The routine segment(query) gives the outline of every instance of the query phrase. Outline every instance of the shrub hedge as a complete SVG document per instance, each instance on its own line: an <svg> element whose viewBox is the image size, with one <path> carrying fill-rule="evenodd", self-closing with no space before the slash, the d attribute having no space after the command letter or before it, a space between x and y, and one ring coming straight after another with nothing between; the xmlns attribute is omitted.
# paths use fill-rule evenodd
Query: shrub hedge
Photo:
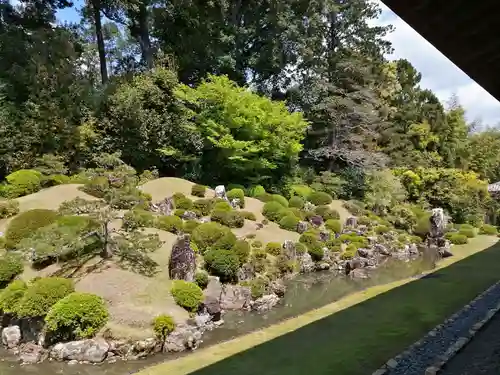
<svg viewBox="0 0 500 375"><path fill-rule="evenodd" d="M238 255L234 252L230 250L220 249L215 249L207 251L204 255L205 267L207 271L211 274L220 278L221 282L233 282L237 280L237 275L240 265L240 261Z"/></svg>
<svg viewBox="0 0 500 375"><path fill-rule="evenodd" d="M239 201L239 206L240 208L244 208L245 206L245 194L243 189L239 188L235 188L230 190L227 192L227 197L230 201L234 199L238 199Z"/></svg>
<svg viewBox="0 0 500 375"><path fill-rule="evenodd" d="M176 234L182 231L183 227L183 222L181 218L177 216L173 215L169 215L171 216L158 216L155 223L155 227L159 229L163 230Z"/></svg>
<svg viewBox="0 0 500 375"><path fill-rule="evenodd" d="M326 205L330 204L333 200L332 195L331 197L328 193L315 191L311 193L308 197L308 201L309 201L315 205L318 206Z"/></svg>
<svg viewBox="0 0 500 375"><path fill-rule="evenodd" d="M28 289L27 284L22 280L14 280L4 289L0 293L0 311L7 313L13 313L16 311L18 302L20 301Z"/></svg>
<svg viewBox="0 0 500 375"><path fill-rule="evenodd" d="M18 256L8 253L0 257L0 289L6 286L17 276L22 273L24 268L21 260Z"/></svg>
<svg viewBox="0 0 500 375"><path fill-rule="evenodd" d="M175 302L180 306L191 312L197 311L204 298L202 290L196 283L182 280L174 280L173 285L171 289L171 293L173 297Z"/></svg>
<svg viewBox="0 0 500 375"><path fill-rule="evenodd" d="M201 198L205 197L206 191L206 186L198 184L195 184L192 186L191 195L198 197L202 197Z"/></svg>

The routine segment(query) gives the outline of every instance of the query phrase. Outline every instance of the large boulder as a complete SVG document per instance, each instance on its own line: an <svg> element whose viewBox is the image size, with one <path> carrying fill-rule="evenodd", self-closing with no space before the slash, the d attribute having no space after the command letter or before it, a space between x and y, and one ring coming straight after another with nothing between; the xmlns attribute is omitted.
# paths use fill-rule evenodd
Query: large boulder
<svg viewBox="0 0 500 375"><path fill-rule="evenodd" d="M217 185L215 189L215 198L219 198L223 199L228 200L226 193L226 190L224 185Z"/></svg>
<svg viewBox="0 0 500 375"><path fill-rule="evenodd" d="M19 354L20 360L22 364L35 364L41 362L45 360L48 354L46 350L41 346L34 344L36 343L29 342L21 345Z"/></svg>
<svg viewBox="0 0 500 375"><path fill-rule="evenodd" d="M359 268L355 269L349 273L349 277L353 279L367 279L369 278L369 274L368 273L365 269L364 269Z"/></svg>
<svg viewBox="0 0 500 375"><path fill-rule="evenodd" d="M221 307L225 310L236 310L247 309L251 300L251 291L249 287L242 286L236 285L224 285L222 289L222 293L220 299Z"/></svg>
<svg viewBox="0 0 500 375"><path fill-rule="evenodd" d="M252 279L255 277L255 273L254 269L252 265L248 263L246 263L242 265L242 266L238 271L238 272L237 276L239 281L247 281Z"/></svg>
<svg viewBox="0 0 500 375"><path fill-rule="evenodd" d="M197 348L201 342L202 333L196 328L188 325L181 324L176 327L176 329L168 335L164 343L163 348L164 352L181 352L188 349L193 350Z"/></svg>
<svg viewBox="0 0 500 375"><path fill-rule="evenodd" d="M315 269L315 265L310 254L306 252L300 257L299 262L300 266L300 270L302 273L306 273L311 272Z"/></svg>
<svg viewBox="0 0 500 375"><path fill-rule="evenodd" d="M286 292L286 288L285 284L281 281L279 280L275 280L270 283L269 287L273 294L274 294L281 298L282 297L284 296Z"/></svg>
<svg viewBox="0 0 500 375"><path fill-rule="evenodd" d="M94 363L100 363L105 359L110 348L110 346L104 339L89 339L87 340L83 340L57 344L50 350L50 357L55 360L73 360Z"/></svg>
<svg viewBox="0 0 500 375"><path fill-rule="evenodd" d="M373 247L376 252L381 255L387 256L391 254L391 253L387 248L387 247L381 244L375 244Z"/></svg>
<svg viewBox="0 0 500 375"><path fill-rule="evenodd" d="M196 269L196 255L190 244L190 235L183 235L177 239L176 243L173 245L169 263L169 275L171 279L178 279L188 281L193 281Z"/></svg>
<svg viewBox="0 0 500 375"><path fill-rule="evenodd" d="M187 220L196 220L197 218L197 214L195 212L191 211L185 211L182 215L182 219Z"/></svg>
<svg viewBox="0 0 500 375"><path fill-rule="evenodd" d="M159 351L161 351L161 345L158 345L158 342L153 338L149 338L147 339L138 341L134 343L132 350L135 358L144 358L150 355Z"/></svg>
<svg viewBox="0 0 500 375"><path fill-rule="evenodd" d="M296 255L296 247L294 242L290 240L285 240L282 247L283 249L283 254L289 259L295 259Z"/></svg>
<svg viewBox="0 0 500 375"><path fill-rule="evenodd" d="M357 218L355 217L350 217L348 218L347 218L345 226L348 227L353 227L353 228L357 226Z"/></svg>
<svg viewBox="0 0 500 375"><path fill-rule="evenodd" d="M297 225L297 232L300 234L305 233L303 232L307 231L309 226L307 222L303 221L299 221Z"/></svg>
<svg viewBox="0 0 500 375"><path fill-rule="evenodd" d="M372 258L374 254L375 253L371 250L363 248L359 248L357 251L357 252L360 257L367 258Z"/></svg>
<svg viewBox="0 0 500 375"><path fill-rule="evenodd" d="M167 197L162 201L155 203L151 205L151 210L162 215L169 216L172 212L174 208L173 198L169 197Z"/></svg>
<svg viewBox="0 0 500 375"><path fill-rule="evenodd" d="M222 310L221 306L220 299L219 297L209 296L205 296L203 307L205 312L209 314L211 318L212 321L219 321L221 318Z"/></svg>
<svg viewBox="0 0 500 375"><path fill-rule="evenodd" d="M2 330L2 344L8 348L13 348L18 346L21 340L21 331L19 326L15 325L13 326L7 327Z"/></svg>
<svg viewBox="0 0 500 375"><path fill-rule="evenodd" d="M252 302L251 306L253 310L261 312L268 311L274 307L279 301L279 297L273 293L274 294L265 295Z"/></svg>

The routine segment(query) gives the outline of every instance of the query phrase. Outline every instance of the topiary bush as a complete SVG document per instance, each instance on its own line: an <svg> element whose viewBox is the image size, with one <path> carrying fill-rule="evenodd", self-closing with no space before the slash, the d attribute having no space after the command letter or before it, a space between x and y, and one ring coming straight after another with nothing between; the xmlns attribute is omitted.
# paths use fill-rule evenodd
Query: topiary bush
<svg viewBox="0 0 500 375"><path fill-rule="evenodd" d="M309 230L305 232L299 237L299 242L303 243L306 245L314 244L317 242L319 238L318 233L317 233L314 231Z"/></svg>
<svg viewBox="0 0 500 375"><path fill-rule="evenodd" d="M466 236L468 238L472 238L476 237L477 233L476 229L472 227L467 227L463 225L460 228L459 233Z"/></svg>
<svg viewBox="0 0 500 375"><path fill-rule="evenodd" d="M276 242L269 242L268 244L267 242L265 249L267 253L275 256L279 255L281 251L282 247L282 246L280 243Z"/></svg>
<svg viewBox="0 0 500 375"><path fill-rule="evenodd" d="M322 247L320 245L316 244L308 246L308 252L310 255L313 261L320 261L322 260L324 255L324 251Z"/></svg>
<svg viewBox="0 0 500 375"><path fill-rule="evenodd" d="M262 195L266 193L265 188L261 185L257 185L249 188L248 191L250 197L257 197Z"/></svg>
<svg viewBox="0 0 500 375"><path fill-rule="evenodd" d="M171 316L163 314L158 316L153 319L152 325L155 336L163 341L170 333L174 331L176 326L174 320Z"/></svg>
<svg viewBox="0 0 500 375"><path fill-rule="evenodd" d="M257 199L265 203L273 201L273 195L268 193L266 193L256 196Z"/></svg>
<svg viewBox="0 0 500 375"><path fill-rule="evenodd" d="M239 201L239 206L240 208L244 208L245 206L245 194L243 189L239 188L235 188L230 190L227 192L227 197L230 201L234 199L238 199Z"/></svg>
<svg viewBox="0 0 500 375"><path fill-rule="evenodd" d="M94 337L98 331L105 326L108 321L109 315L105 302L101 297L93 294L74 292L56 302L50 309L45 317L46 329L50 332L56 335L59 339L68 340L78 340Z"/></svg>
<svg viewBox="0 0 500 375"><path fill-rule="evenodd" d="M0 201L0 219L8 218L17 215L19 212L19 202L15 200L4 200Z"/></svg>
<svg viewBox="0 0 500 375"><path fill-rule="evenodd" d="M305 244L300 242L297 242L293 245L295 245L295 250L297 255L299 255L304 254L307 250L307 248Z"/></svg>
<svg viewBox="0 0 500 375"><path fill-rule="evenodd" d="M352 259L356 254L358 248L357 247L355 244L349 244L345 250L341 255L341 258L345 260Z"/></svg>
<svg viewBox="0 0 500 375"><path fill-rule="evenodd" d="M296 231L297 229L298 224L300 220L299 218L293 215L287 215L282 218L279 222L280 229L281 228L290 231Z"/></svg>
<svg viewBox="0 0 500 375"><path fill-rule="evenodd" d="M289 206L289 202L288 201L284 196L277 194L273 194L272 197L272 201L274 201L280 203L283 207L287 207Z"/></svg>
<svg viewBox="0 0 500 375"><path fill-rule="evenodd" d="M203 223L193 230L191 240L196 243L199 249L202 254L211 247L215 246L218 248L223 248L228 250L232 248L236 241L236 237L229 228L225 227L218 223L214 222L210 222L206 223Z"/></svg>
<svg viewBox="0 0 500 375"><path fill-rule="evenodd" d="M187 210L181 209L175 209L173 213L173 215L178 217L181 218L182 218L186 211Z"/></svg>
<svg viewBox="0 0 500 375"><path fill-rule="evenodd" d="M468 238L466 235L458 233L447 233L446 237L452 244L459 245L467 244L468 242Z"/></svg>
<svg viewBox="0 0 500 375"><path fill-rule="evenodd" d="M155 216L151 212L140 209L135 209L125 213L123 219L123 227L127 230L135 230L139 228L150 227L154 227L155 221Z"/></svg>
<svg viewBox="0 0 500 375"><path fill-rule="evenodd" d="M237 255L239 260L240 266L244 264L248 259L250 252L250 245L247 241L243 240L237 240L234 245L232 249L233 252Z"/></svg>
<svg viewBox="0 0 500 375"><path fill-rule="evenodd" d="M178 209L189 210L193 208L193 201L183 195L174 195L174 204L176 209Z"/></svg>
<svg viewBox="0 0 500 375"><path fill-rule="evenodd" d="M225 212L227 211L221 211L215 210L212 212L211 219L212 221L220 223L230 228L242 228L244 225L244 218L239 212L233 211Z"/></svg>
<svg viewBox="0 0 500 375"><path fill-rule="evenodd" d="M74 292L74 285L72 280L58 277L39 278L31 285L23 296L19 301L14 311L17 316L21 318L45 316L53 305L61 299Z"/></svg>
<svg viewBox="0 0 500 375"><path fill-rule="evenodd" d="M479 234L492 235L497 235L498 233L498 231L496 227L492 225L487 224L483 224L480 228Z"/></svg>
<svg viewBox="0 0 500 375"><path fill-rule="evenodd" d="M81 187L81 190L90 195L99 198L104 198L108 192L110 188L110 184L108 178L103 176L95 176Z"/></svg>
<svg viewBox="0 0 500 375"><path fill-rule="evenodd" d="M275 201L271 201L264 204L262 211L263 215L268 219L272 221L278 221L280 220L282 216L281 216L280 212L283 208L284 207L280 203Z"/></svg>
<svg viewBox="0 0 500 375"><path fill-rule="evenodd" d="M206 216L210 214L211 210L212 210L213 204L212 200L208 199L200 199L193 202L193 209L199 210L202 216Z"/></svg>
<svg viewBox="0 0 500 375"><path fill-rule="evenodd" d="M301 197L297 196L292 196L289 201L289 207L301 209L304 207L305 201Z"/></svg>
<svg viewBox="0 0 500 375"><path fill-rule="evenodd" d="M293 196L298 196L304 199L308 199L306 198L313 192L312 188L306 185L292 185L290 188L290 195Z"/></svg>
<svg viewBox="0 0 500 375"><path fill-rule="evenodd" d="M128 186L120 188L114 188L109 190L104 196L105 201L110 204L111 207L117 209L147 209L150 207L151 199L151 195L145 193L138 189L134 187Z"/></svg>
<svg viewBox="0 0 500 375"><path fill-rule="evenodd" d="M6 286L17 276L23 272L24 268L23 264L20 258L16 255L8 253L0 257L0 289Z"/></svg>
<svg viewBox="0 0 500 375"><path fill-rule="evenodd" d="M307 200L317 206L327 205L331 203L333 199L330 195L324 192L313 192L308 196Z"/></svg>
<svg viewBox="0 0 500 375"><path fill-rule="evenodd" d="M177 216L173 215L169 216L158 216L155 223L155 227L159 229L163 230L176 234L181 232L183 228L183 222L181 218Z"/></svg>
<svg viewBox="0 0 500 375"><path fill-rule="evenodd" d="M204 255L205 267L207 271L211 274L220 278L221 282L235 282L237 279L237 275L240 265L240 261L238 255L234 252L230 250L220 249L208 250Z"/></svg>
<svg viewBox="0 0 500 375"><path fill-rule="evenodd" d="M328 206L318 206L314 209L314 213L322 217L325 221L328 220L333 219L337 220L340 219L340 215L337 211L332 209Z"/></svg>
<svg viewBox="0 0 500 375"><path fill-rule="evenodd" d="M248 220L255 221L257 220L255 214L253 212L247 211L240 211L241 216L245 219Z"/></svg>
<svg viewBox="0 0 500 375"><path fill-rule="evenodd" d="M342 232L342 225L340 221L341 220L331 219L327 219L325 223L325 227L329 230L333 232L338 234Z"/></svg>
<svg viewBox="0 0 500 375"><path fill-rule="evenodd" d="M351 200L343 203L343 207L348 210L351 214L358 216L363 215L365 212L365 205L362 201Z"/></svg>
<svg viewBox="0 0 500 375"><path fill-rule="evenodd" d="M4 289L0 293L0 310L4 313L12 313L16 310L18 302L20 301L28 289L27 284L22 280L14 280Z"/></svg>
<svg viewBox="0 0 500 375"><path fill-rule="evenodd" d="M224 211L228 212L232 210L232 209L231 205L227 202L226 201L222 201L214 204L213 209L213 211Z"/></svg>
<svg viewBox="0 0 500 375"><path fill-rule="evenodd" d="M192 187L191 191L191 195L202 198L205 197L206 191L206 186L198 184L194 184Z"/></svg>
<svg viewBox="0 0 500 375"><path fill-rule="evenodd" d="M58 213L52 210L44 209L33 209L22 213L17 216L10 222L5 235L6 245L9 248L14 248L23 238L28 237L39 228L47 226L55 222L58 217Z"/></svg>
<svg viewBox="0 0 500 375"><path fill-rule="evenodd" d="M389 232L390 230L391 229L387 226L385 225L379 225L374 228L375 233L380 234L384 234Z"/></svg>
<svg viewBox="0 0 500 375"><path fill-rule="evenodd" d="M42 174L35 170L28 169L24 169L13 172L5 177L8 183L4 192L6 192L6 198L15 198L23 196L37 192L41 189L42 178Z"/></svg>
<svg viewBox="0 0 500 375"><path fill-rule="evenodd" d="M188 221L184 222L183 228L183 232L191 234L195 228L197 228L200 224L198 221L194 220L186 220Z"/></svg>
<svg viewBox="0 0 500 375"><path fill-rule="evenodd" d="M205 289L208 285L209 281L208 273L204 271L197 271L194 277L194 281L201 289Z"/></svg>
<svg viewBox="0 0 500 375"><path fill-rule="evenodd" d="M173 285L171 289L171 293L175 301L178 305L191 312L196 312L203 301L204 298L202 289L195 283L182 280L174 280Z"/></svg>

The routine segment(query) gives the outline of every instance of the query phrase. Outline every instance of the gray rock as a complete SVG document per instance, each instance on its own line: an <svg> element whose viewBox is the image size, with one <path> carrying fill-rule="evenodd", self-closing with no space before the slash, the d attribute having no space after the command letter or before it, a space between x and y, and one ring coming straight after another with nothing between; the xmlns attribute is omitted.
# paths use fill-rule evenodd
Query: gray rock
<svg viewBox="0 0 500 375"><path fill-rule="evenodd" d="M283 247L285 256L289 259L295 259L296 255L296 249L295 244L294 242L289 240L285 240L282 247Z"/></svg>
<svg viewBox="0 0 500 375"><path fill-rule="evenodd" d="M245 281L253 279L255 276L255 272L251 264L247 263L246 263L242 265L242 266L238 271L237 277L238 276L238 281Z"/></svg>
<svg viewBox="0 0 500 375"><path fill-rule="evenodd" d="M68 360L85 361L91 363L100 363L105 359L110 346L104 339L90 339L86 340L74 341L66 343L58 343L51 349L50 354L51 358L59 361Z"/></svg>
<svg viewBox="0 0 500 375"><path fill-rule="evenodd" d="M381 255L387 256L391 254L391 253L384 245L380 244L375 244L373 247L376 252Z"/></svg>
<svg viewBox="0 0 500 375"><path fill-rule="evenodd" d="M372 258L374 254L372 250L367 249L363 248L359 248L357 251L357 252L360 257L367 258Z"/></svg>
<svg viewBox="0 0 500 375"><path fill-rule="evenodd" d="M330 232L324 231L320 231L319 237L320 241L324 242L328 242L326 241L330 240Z"/></svg>
<svg viewBox="0 0 500 375"><path fill-rule="evenodd" d="M275 280L277 281L272 281L269 286L269 287L273 294L274 294L281 298L285 295L286 292L286 288L285 284L281 281Z"/></svg>
<svg viewBox="0 0 500 375"><path fill-rule="evenodd" d="M137 358L144 358L160 350L160 346L157 341L153 338L149 338L147 339L138 341L134 343L132 350L136 357Z"/></svg>
<svg viewBox="0 0 500 375"><path fill-rule="evenodd" d="M169 197L167 197L162 201L151 205L151 210L162 215L169 216L172 212L174 208L173 198Z"/></svg>
<svg viewBox="0 0 500 375"><path fill-rule="evenodd" d="M299 260L300 266L300 270L302 273L306 273L314 271L315 265L309 253L306 252L301 256Z"/></svg>
<svg viewBox="0 0 500 375"><path fill-rule="evenodd" d="M167 337L164 343L164 347L163 348L164 352L180 352L188 349L195 350L201 342L201 334L196 328L181 324L171 333Z"/></svg>
<svg viewBox="0 0 500 375"><path fill-rule="evenodd" d="M206 296L204 302L204 308L205 312L209 314L212 321L217 321L221 319L222 310L220 302L220 297Z"/></svg>
<svg viewBox="0 0 500 375"><path fill-rule="evenodd" d="M15 325L13 326L7 327L2 330L2 344L8 348L13 348L18 346L21 340L21 331L19 326Z"/></svg>
<svg viewBox="0 0 500 375"><path fill-rule="evenodd" d="M217 185L215 189L215 198L219 198L227 200L226 190L224 185Z"/></svg>
<svg viewBox="0 0 500 375"><path fill-rule="evenodd" d="M306 201L304 205L303 210L307 212L311 212L315 210L316 206L315 205L308 201Z"/></svg>
<svg viewBox="0 0 500 375"><path fill-rule="evenodd" d="M197 218L197 216L195 212L191 211L185 211L182 216L182 219L187 220L196 220Z"/></svg>
<svg viewBox="0 0 500 375"><path fill-rule="evenodd" d="M297 231L300 235L301 234L308 230L309 224L307 222L303 221L299 221L299 223L297 225Z"/></svg>
<svg viewBox="0 0 500 375"><path fill-rule="evenodd" d="M410 255L419 255L419 253L418 246L414 243L413 243L409 245L409 250L408 248Z"/></svg>
<svg viewBox="0 0 500 375"><path fill-rule="evenodd" d="M222 289L222 293L220 297L221 306L223 310L239 310L248 308L249 304L251 300L251 292L250 288L238 285L225 285Z"/></svg>
<svg viewBox="0 0 500 375"><path fill-rule="evenodd" d="M195 323L198 328L202 328L206 326L212 319L211 315L207 313L201 313L203 314L199 314L195 315L194 319Z"/></svg>
<svg viewBox="0 0 500 375"><path fill-rule="evenodd" d="M25 344L21 345L20 350L20 361L24 364L35 364L43 361L47 357L47 353L45 349L40 346L30 342Z"/></svg>
<svg viewBox="0 0 500 375"><path fill-rule="evenodd" d="M265 295L252 302L251 306L253 310L261 312L268 311L274 307L279 302L279 298L277 295L273 294L268 294L270 295Z"/></svg>
<svg viewBox="0 0 500 375"><path fill-rule="evenodd" d="M330 264L325 262L320 262L315 265L316 270L321 271L325 271L330 269Z"/></svg>
<svg viewBox="0 0 500 375"><path fill-rule="evenodd" d="M356 227L357 225L357 218L355 217L350 217L346 220L346 224L344 224L348 227Z"/></svg>
<svg viewBox="0 0 500 375"><path fill-rule="evenodd" d="M354 279L365 279L369 278L369 276L366 270L359 268L353 270L349 273L349 277L353 278Z"/></svg>
<svg viewBox="0 0 500 375"><path fill-rule="evenodd" d="M230 201L231 208L235 209L239 208L241 204L240 199L236 198L235 198Z"/></svg>
<svg viewBox="0 0 500 375"><path fill-rule="evenodd" d="M177 279L189 281L193 281L196 269L196 255L190 244L190 235L183 235L177 239L176 243L173 245L169 263L169 275L171 279Z"/></svg>

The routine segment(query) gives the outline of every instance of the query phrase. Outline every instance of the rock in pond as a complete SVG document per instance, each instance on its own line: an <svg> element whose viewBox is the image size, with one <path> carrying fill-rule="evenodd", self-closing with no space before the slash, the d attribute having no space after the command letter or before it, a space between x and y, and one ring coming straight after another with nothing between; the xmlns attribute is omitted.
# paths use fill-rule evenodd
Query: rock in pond
<svg viewBox="0 0 500 375"><path fill-rule="evenodd" d="M252 310L262 312L271 310L279 301L279 297L273 293L274 294L265 295L252 302Z"/></svg>
<svg viewBox="0 0 500 375"><path fill-rule="evenodd" d="M166 352L180 352L188 349L192 350L196 349L201 342L202 333L194 327L192 327L187 325L179 324L173 332L168 335L165 341L163 351Z"/></svg>
<svg viewBox="0 0 500 375"><path fill-rule="evenodd" d="M21 363L26 364L35 364L41 362L45 360L48 354L44 348L32 342L21 345L20 350L20 359Z"/></svg>
<svg viewBox="0 0 500 375"><path fill-rule="evenodd" d="M3 345L10 349L18 346L21 340L21 331L19 326L15 325L13 326L7 327L2 330L2 341Z"/></svg>
<svg viewBox="0 0 500 375"><path fill-rule="evenodd" d="M66 343L58 343L50 350L50 358L61 361L66 360L70 360L83 361L91 363L100 363L105 359L110 346L104 339L90 339L86 340L74 341Z"/></svg>

